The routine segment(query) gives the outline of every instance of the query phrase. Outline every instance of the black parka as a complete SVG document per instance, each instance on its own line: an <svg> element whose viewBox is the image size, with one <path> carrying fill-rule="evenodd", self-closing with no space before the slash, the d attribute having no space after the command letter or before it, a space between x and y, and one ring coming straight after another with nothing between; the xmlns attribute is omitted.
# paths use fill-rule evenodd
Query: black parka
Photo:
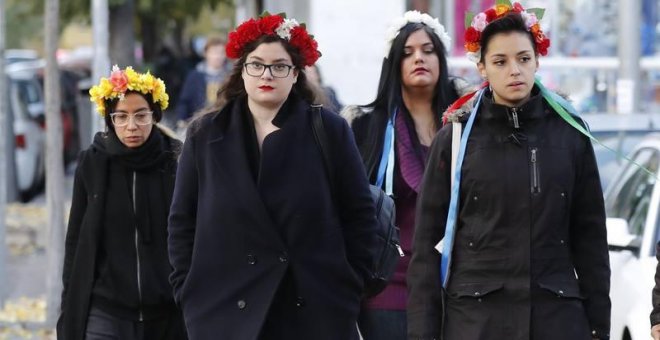
<svg viewBox="0 0 660 340"><path fill-rule="evenodd" d="M408 272L409 293L408 316L409 339L437 339L454 340L535 340L608 338L610 321L609 281L610 275L602 191L592 146L589 140L561 118L534 89L532 98L521 107L511 109L494 103L489 93L485 93L467 145L460 186L460 201L449 284L443 297L440 281L440 255L434 247L443 238L450 198L450 178L452 129L451 124L444 126L434 140L419 199L412 260ZM514 127L513 110L518 116L519 129ZM468 114L461 119L465 125Z"/></svg>

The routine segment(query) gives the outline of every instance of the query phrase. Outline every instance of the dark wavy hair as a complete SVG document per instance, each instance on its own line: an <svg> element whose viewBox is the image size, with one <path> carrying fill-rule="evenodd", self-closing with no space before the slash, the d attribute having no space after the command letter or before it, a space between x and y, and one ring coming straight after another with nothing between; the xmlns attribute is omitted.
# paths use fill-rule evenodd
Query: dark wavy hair
<svg viewBox="0 0 660 340"><path fill-rule="evenodd" d="M128 90L125 94L126 95L134 93L142 96L147 102L150 110L153 111L153 119L156 124L161 121L163 114L161 109L160 104L154 103L152 95L150 93L144 94L140 92ZM120 98L114 98L110 100L106 100L104 104L105 108L106 115L104 116L104 120L108 129L111 131L114 131L114 126L111 119L110 115L116 108L119 102Z"/></svg>
<svg viewBox="0 0 660 340"><path fill-rule="evenodd" d="M383 147L383 140L387 122L395 108L405 108L402 97L401 88L402 84L401 65L404 55L404 48L409 36L419 30L424 30L430 38L434 47L434 51L438 57L440 74L434 92L432 103L433 112L437 113L434 118L437 129L442 126L441 115L458 97L457 91L449 79L446 55L446 47L430 27L420 23L408 23L401 30L393 42L388 55L383 61L376 99L370 103L359 107L370 112L371 118L369 122L369 128L364 141L359 147L365 166L370 178L373 179L379 163Z"/></svg>
<svg viewBox="0 0 660 340"><path fill-rule="evenodd" d="M481 57L480 62L483 63L488 48L488 44L494 36L501 33L520 32L526 34L529 38L533 47L535 55L538 57L538 52L534 37L531 32L527 30L524 20L520 14L518 13L511 12L500 18L489 23L484 29L481 35L480 41L481 51Z"/></svg>
<svg viewBox="0 0 660 340"><path fill-rule="evenodd" d="M263 43L269 43L280 42L283 46L291 58L293 64L298 72L298 78L292 89L291 94L295 94L304 100L310 103L314 103L319 96L315 90L309 85L304 72L303 57L298 51L285 40L273 35L265 35L250 43L247 44L241 57L234 64L232 71L227 80L219 90L216 102L208 113L217 111L230 101L246 97L245 85L242 77L242 73L247 56Z"/></svg>

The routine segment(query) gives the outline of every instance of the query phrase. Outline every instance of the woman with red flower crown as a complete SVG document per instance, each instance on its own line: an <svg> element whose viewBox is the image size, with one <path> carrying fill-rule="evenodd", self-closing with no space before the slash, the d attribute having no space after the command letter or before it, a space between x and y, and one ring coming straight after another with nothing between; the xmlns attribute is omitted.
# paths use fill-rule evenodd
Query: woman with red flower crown
<svg viewBox="0 0 660 340"><path fill-rule="evenodd" d="M550 44L537 23L544 11L540 9L523 9L521 5L499 0L493 9L467 18L466 49L486 82L480 90L459 100L445 112L445 124L433 141L419 199L412 257L408 273L408 339L483 340L572 340L609 339L610 317L609 281L610 277L603 197L589 132L568 100L546 89L540 80L535 79L539 55L545 55Z"/></svg>
<svg viewBox="0 0 660 340"><path fill-rule="evenodd" d="M173 270L171 277L176 302L181 306L190 339L273 340L358 340L356 324L364 284L375 257L376 233L375 212L366 176L350 129L344 120L336 114L310 106L316 98L307 83L303 67L314 64L320 56L316 42L297 21L278 15L267 15L246 21L228 36L227 55L237 60L229 80L219 93L217 107L190 124L179 165L169 221L169 255ZM334 185L330 185L322 153L315 139L312 121L314 115L321 115L329 147L325 150Z"/></svg>

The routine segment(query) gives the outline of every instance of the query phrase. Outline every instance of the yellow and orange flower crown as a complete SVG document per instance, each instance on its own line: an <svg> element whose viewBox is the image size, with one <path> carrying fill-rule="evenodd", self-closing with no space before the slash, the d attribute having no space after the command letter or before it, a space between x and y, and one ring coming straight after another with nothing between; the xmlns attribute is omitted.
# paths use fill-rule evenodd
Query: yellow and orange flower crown
<svg viewBox="0 0 660 340"><path fill-rule="evenodd" d="M139 73L135 71L130 66L122 70L115 64L109 78L101 78L100 83L89 90L90 100L95 103L97 112L103 117L106 115L105 108L105 102L116 98L123 99L127 91L133 91L144 94L151 94L154 103L158 103L163 111L169 106L169 97L166 91L165 83L159 78L155 77L149 73Z"/></svg>
<svg viewBox="0 0 660 340"><path fill-rule="evenodd" d="M550 42L541 29L539 21L543 18L545 10L540 8L536 8L524 9L520 3L516 2L512 4L509 0L496 0L496 4L487 10L476 15L470 12L466 13L465 22L466 29L465 34L465 48L469 59L477 64L481 58L481 47L480 43L481 35L487 25L494 21L503 17L512 12L520 14L525 24L526 28L533 36L537 52L543 56L547 55Z"/></svg>

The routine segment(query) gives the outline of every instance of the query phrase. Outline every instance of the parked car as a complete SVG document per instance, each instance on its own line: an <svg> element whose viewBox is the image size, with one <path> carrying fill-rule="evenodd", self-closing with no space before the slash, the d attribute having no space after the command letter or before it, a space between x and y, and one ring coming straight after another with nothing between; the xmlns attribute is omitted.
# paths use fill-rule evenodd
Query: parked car
<svg viewBox="0 0 660 340"><path fill-rule="evenodd" d="M15 186L21 201L26 201L33 197L43 186L45 175L45 134L43 126L40 122L44 115L44 105L42 88L32 70L20 67L19 62L6 67L8 95L8 108L11 114L14 136Z"/></svg>
<svg viewBox="0 0 660 340"><path fill-rule="evenodd" d="M610 248L611 283L612 317L611 340L634 340L649 339L650 329L649 315L651 310L651 291L654 284L654 275L657 262L655 256L655 245L660 237L660 185L657 185L660 165L660 134L651 134L642 140L629 155L636 164L626 162L613 179L605 194L605 204L607 216L608 241Z"/></svg>

